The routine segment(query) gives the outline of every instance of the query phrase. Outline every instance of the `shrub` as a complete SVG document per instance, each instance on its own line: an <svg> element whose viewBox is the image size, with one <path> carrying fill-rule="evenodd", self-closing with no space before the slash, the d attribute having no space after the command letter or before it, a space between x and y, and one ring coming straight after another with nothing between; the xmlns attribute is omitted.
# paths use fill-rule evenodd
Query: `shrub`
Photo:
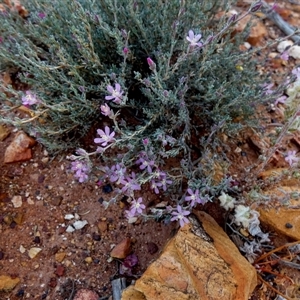
<svg viewBox="0 0 300 300"><path fill-rule="evenodd" d="M239 35L233 35L234 24L239 20L237 16L216 18L216 13L229 10L231 2L217 0L191 1L126 0L76 1L53 0L50 7L48 0L28 0L23 2L30 14L26 19L7 9L1 13L1 42L0 46L1 70L9 70L15 80L15 84L24 86L22 90L16 90L14 85L3 87L7 112L0 120L22 127L50 150L55 152L80 146L80 141L97 119L107 124L97 130L99 136L94 140L99 146L93 154L101 155L107 166L100 168L106 178L120 186L119 192L132 197L132 208L126 213L129 220L144 209L142 198L134 199L134 193L140 190L142 184L148 184L153 192L172 191L177 207L176 211L172 208L167 209L167 217L183 224L191 208L198 204L203 204L233 186L230 176L214 182L214 173L217 167L227 167L228 162L225 151L217 151L224 144L223 137L233 137L251 118L257 105L267 100L265 86L260 85L264 81L256 69L256 61L251 53L238 50L249 28ZM72 169L80 182L85 182L92 170L90 156L85 150L79 149L73 159ZM17 118L12 112L15 107L24 104L32 115L28 118ZM112 147L119 148L119 156L113 157L107 150ZM167 161L171 162L175 158L172 170L163 170ZM259 1L249 9L248 14L260 8ZM158 209L153 215L160 217Z"/></svg>
<svg viewBox="0 0 300 300"><path fill-rule="evenodd" d="M127 121L135 118L135 125L123 126L122 131L129 136L129 132L135 132L133 144L144 136L154 139L167 134L177 140L176 147L172 147L172 156L183 150L190 153L189 141L194 134L196 139L202 139L202 145L207 144L207 137L217 129L228 130L240 128L240 122L232 121L237 118L242 119L251 114L256 103L261 100L258 82L259 78L255 70L255 62L249 60L249 55L239 52L238 39L231 40L227 17L222 18L221 22L214 20L214 14L221 9L219 1L159 1L150 0L138 1L53 1L50 6L48 1L37 1L31 0L23 2L30 15L24 19L15 12L8 10L1 12L1 71L10 69L11 74L40 100L37 104L30 106L31 116L30 120L18 119L12 115L4 120L20 126L33 135L51 151L63 150L78 146L81 137L85 135L95 120L99 118L99 106L104 103L108 85L120 84L123 93L121 102L110 103L113 109L120 109L120 117ZM7 86L4 97L14 105L20 105L24 91L16 91ZM185 39L189 32L196 35L205 47L200 47ZM215 33L220 32L226 26L227 32L212 39ZM147 64L147 57L153 62L152 67ZM243 71L239 70L236 66L243 66Z"/></svg>

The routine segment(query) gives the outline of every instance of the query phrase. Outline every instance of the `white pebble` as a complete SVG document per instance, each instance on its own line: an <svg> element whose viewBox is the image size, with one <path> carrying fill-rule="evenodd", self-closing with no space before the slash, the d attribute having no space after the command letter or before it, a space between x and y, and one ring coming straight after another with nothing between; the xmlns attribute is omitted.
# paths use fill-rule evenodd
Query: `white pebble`
<svg viewBox="0 0 300 300"><path fill-rule="evenodd" d="M289 40L285 41L283 41L279 43L277 47L277 51L280 53L284 52L288 46L292 46L293 44L293 42Z"/></svg>
<svg viewBox="0 0 300 300"><path fill-rule="evenodd" d="M12 201L14 207L17 208L22 206L22 197L20 196L14 196L11 201Z"/></svg>
<svg viewBox="0 0 300 300"><path fill-rule="evenodd" d="M300 46L294 45L296 46L292 46L288 51L289 56L293 57L295 59L300 59Z"/></svg>
<svg viewBox="0 0 300 300"><path fill-rule="evenodd" d="M69 232L70 233L75 231L75 228L73 226L69 225L66 230L66 232Z"/></svg>
<svg viewBox="0 0 300 300"><path fill-rule="evenodd" d="M66 214L64 218L64 219L69 220L73 219L74 217L74 215L72 214Z"/></svg>
<svg viewBox="0 0 300 300"><path fill-rule="evenodd" d="M85 220L81 221L79 220L73 223L73 227L77 230L79 230L83 228L84 226L88 224L89 223Z"/></svg>

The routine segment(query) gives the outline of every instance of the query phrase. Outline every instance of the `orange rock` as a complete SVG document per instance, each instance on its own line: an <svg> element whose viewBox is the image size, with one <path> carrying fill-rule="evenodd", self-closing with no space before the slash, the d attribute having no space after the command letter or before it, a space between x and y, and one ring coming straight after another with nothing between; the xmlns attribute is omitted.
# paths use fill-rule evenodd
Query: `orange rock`
<svg viewBox="0 0 300 300"><path fill-rule="evenodd" d="M258 210L260 214L260 221L265 225L278 233L282 234L295 240L300 240L300 230L299 232L300 224L300 209L284 208L282 207L277 209L268 209L270 210L260 209Z"/></svg>
<svg viewBox="0 0 300 300"><path fill-rule="evenodd" d="M248 299L253 291L257 284L257 276L255 268L242 256L237 248L233 242L229 239L227 235L211 216L203 212L196 212L196 214L201 221L206 232L212 237L214 241L214 245L218 253L222 258L230 267L234 275L234 277L237 281L237 288L235 296L230 299Z"/></svg>
<svg viewBox="0 0 300 300"><path fill-rule="evenodd" d="M13 278L9 276L3 275L1 275L0 278L0 291L9 291L13 289L20 281L20 279L18 278Z"/></svg>
<svg viewBox="0 0 300 300"><path fill-rule="evenodd" d="M146 300L144 294L136 290L133 285L131 285L123 291L122 295L122 299L131 300Z"/></svg>
<svg viewBox="0 0 300 300"><path fill-rule="evenodd" d="M106 221L102 221L101 219L97 225L98 228L101 234L103 234L107 232L108 226L107 222Z"/></svg>
<svg viewBox="0 0 300 300"><path fill-rule="evenodd" d="M300 215L299 202L298 198L293 198L292 194L293 195L300 195L300 182L296 178L293 178L280 181L275 188L264 191L264 195L268 195L272 198L280 199L279 202L284 203L288 203L289 205L269 209L261 208L256 208L260 214L260 221L266 226L277 233L282 234L286 236L296 240L300 240Z"/></svg>
<svg viewBox="0 0 300 300"><path fill-rule="evenodd" d="M4 125L0 125L0 141L2 141L6 139L10 134L10 130Z"/></svg>
<svg viewBox="0 0 300 300"><path fill-rule="evenodd" d="M263 180L272 179L272 178L276 180L276 185L268 189L263 191L263 194L278 201L272 204L272 208L260 207L256 208L260 214L260 222L270 229L278 233L296 240L300 240L300 218L299 199L293 195L300 195L300 179L290 176L283 176L286 175L291 174L291 170L287 168L276 168L261 173L260 176Z"/></svg>
<svg viewBox="0 0 300 300"><path fill-rule="evenodd" d="M6 0L4 1L7 6L14 10L18 11L19 15L24 18L27 17L28 17L29 13L28 12L25 8L26 7L22 6L20 1L18 0L10 1L12 0Z"/></svg>
<svg viewBox="0 0 300 300"><path fill-rule="evenodd" d="M30 160L32 157L31 147L33 147L36 143L36 141L32 138L28 136L23 132L21 131L22 132L18 132L14 139L11 143L7 148L5 152L4 159L4 163L9 163Z"/></svg>
<svg viewBox="0 0 300 300"><path fill-rule="evenodd" d="M134 289L144 295L145 299L168 300L220 299L225 300L234 299L247 300L257 283L256 274L255 270L241 254L225 233L210 216L201 211L196 214L201 221L205 230L214 241L213 243L196 235L191 231L192 225L188 224L181 228L175 237L169 241L160 257L150 265L141 278L136 281ZM134 298L128 297L134 288L130 287L130 293L125 290L122 295L122 300L129 300Z"/></svg>
<svg viewBox="0 0 300 300"><path fill-rule="evenodd" d="M119 244L115 246L111 252L111 257L120 259L124 259L125 258L130 254L131 250L131 239L129 238L124 238Z"/></svg>

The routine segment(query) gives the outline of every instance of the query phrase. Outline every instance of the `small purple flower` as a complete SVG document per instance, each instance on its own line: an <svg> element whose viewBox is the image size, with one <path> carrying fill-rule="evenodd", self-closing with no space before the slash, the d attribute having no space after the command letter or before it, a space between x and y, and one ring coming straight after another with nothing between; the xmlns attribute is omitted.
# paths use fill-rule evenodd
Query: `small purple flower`
<svg viewBox="0 0 300 300"><path fill-rule="evenodd" d="M275 85L272 83L270 84L266 83L265 83L261 85L263 89L263 94L265 95L269 95L273 93L272 87Z"/></svg>
<svg viewBox="0 0 300 300"><path fill-rule="evenodd" d="M107 126L105 126L105 132L102 130L98 129L97 132L100 136L100 138L95 138L93 142L101 144L101 146L106 146L108 143L113 141L114 139L115 132L113 130L110 134L110 128Z"/></svg>
<svg viewBox="0 0 300 300"><path fill-rule="evenodd" d="M147 138L143 139L142 140L143 145L147 146L149 143L149 139Z"/></svg>
<svg viewBox="0 0 300 300"><path fill-rule="evenodd" d="M177 211L171 213L173 217L172 216L171 221L178 221L180 222L180 226L182 227L187 223L189 223L189 221L187 217L186 216L190 214L190 211L185 210L184 211L180 205L177 205Z"/></svg>
<svg viewBox="0 0 300 300"><path fill-rule="evenodd" d="M46 16L46 14L44 12L40 12L39 14L38 12L38 16L40 19L44 19Z"/></svg>
<svg viewBox="0 0 300 300"><path fill-rule="evenodd" d="M193 30L189 30L188 36L185 38L190 42L190 46L195 47L195 46L202 47L203 43L200 41L202 36L203 35L199 34L195 35Z"/></svg>
<svg viewBox="0 0 300 300"><path fill-rule="evenodd" d="M150 188L154 190L155 194L159 194L159 190L158 187L159 187L157 182L153 180L151 180L150 184Z"/></svg>
<svg viewBox="0 0 300 300"><path fill-rule="evenodd" d="M149 66L150 70L154 71L156 69L156 65L153 60L149 57L147 58L147 62Z"/></svg>
<svg viewBox="0 0 300 300"><path fill-rule="evenodd" d="M105 104L100 106L101 113L105 116L109 116L112 115L112 112L109 106L105 103Z"/></svg>
<svg viewBox="0 0 300 300"><path fill-rule="evenodd" d="M297 68L292 71L292 74L296 76L298 81L299 79L300 81L300 67Z"/></svg>
<svg viewBox="0 0 300 300"><path fill-rule="evenodd" d="M134 200L131 202L131 206L130 210L133 215L140 214L142 213L143 209L145 209L145 205L141 202L143 201L142 197L140 197L136 200Z"/></svg>
<svg viewBox="0 0 300 300"><path fill-rule="evenodd" d="M113 165L110 170L110 181L113 182L119 182L123 180L126 174L126 167L123 167L119 164L115 164L117 165Z"/></svg>
<svg viewBox="0 0 300 300"><path fill-rule="evenodd" d="M191 202L190 203L191 207L193 207L197 204L195 203L203 204L203 202L201 198L199 196L199 191L198 189L194 191L193 190L189 188L187 191L189 194L190 195L185 197L185 201Z"/></svg>
<svg viewBox="0 0 300 300"><path fill-rule="evenodd" d="M287 161L291 167L295 166L298 163L299 159L296 155L296 151L288 151L286 158L285 156L285 161Z"/></svg>
<svg viewBox="0 0 300 300"><path fill-rule="evenodd" d="M284 104L287 98L287 96L284 96L284 95L276 99L276 102L275 100L274 105L278 105L279 103Z"/></svg>
<svg viewBox="0 0 300 300"><path fill-rule="evenodd" d="M85 163L87 162L76 160L71 163L71 170L74 171L85 172L89 171L89 168L87 164Z"/></svg>
<svg viewBox="0 0 300 300"><path fill-rule="evenodd" d="M22 103L24 106L29 106L39 103L40 101L37 97L36 95L29 91L26 91L26 96L21 97Z"/></svg>
<svg viewBox="0 0 300 300"><path fill-rule="evenodd" d="M167 189L167 183L168 185L172 184L172 180L170 180L165 177L166 178L162 178L160 182L157 183L158 188L159 187L163 187L162 188L165 192Z"/></svg>
<svg viewBox="0 0 300 300"><path fill-rule="evenodd" d="M77 178L80 183L86 182L88 180L88 176L87 174L82 172L81 173L77 173L77 171L74 176Z"/></svg>
<svg viewBox="0 0 300 300"><path fill-rule="evenodd" d="M147 168L148 173L152 173L152 167L150 167L154 165L154 161L153 160L151 161L147 159L146 159L143 157L142 157L140 158L136 161L137 164L141 164L139 168L142 170L143 170Z"/></svg>
<svg viewBox="0 0 300 300"><path fill-rule="evenodd" d="M162 179L166 177L166 173L157 168L154 173L154 177L157 179Z"/></svg>
<svg viewBox="0 0 300 300"><path fill-rule="evenodd" d="M134 213L130 210L125 210L124 213L125 217L129 220L135 217Z"/></svg>
<svg viewBox="0 0 300 300"><path fill-rule="evenodd" d="M114 103L120 104L121 102L123 92L119 83L116 83L115 85L115 89L110 85L107 86L107 90L112 94L110 95L105 97L106 100L113 100Z"/></svg>
<svg viewBox="0 0 300 300"><path fill-rule="evenodd" d="M88 173L90 172L90 168L87 162L78 160L71 162L71 170L75 172L74 176L78 179L80 183L87 181L88 177Z"/></svg>
<svg viewBox="0 0 300 300"><path fill-rule="evenodd" d="M285 61L288 61L289 59L289 55L288 51L283 51L280 56L281 59Z"/></svg>
<svg viewBox="0 0 300 300"><path fill-rule="evenodd" d="M120 181L121 185L122 183L123 185L122 189L121 189L123 193L132 193L132 191L137 190L141 190L141 186L138 183L135 177L136 177L135 173L133 171L130 177L130 175L125 178L121 180Z"/></svg>

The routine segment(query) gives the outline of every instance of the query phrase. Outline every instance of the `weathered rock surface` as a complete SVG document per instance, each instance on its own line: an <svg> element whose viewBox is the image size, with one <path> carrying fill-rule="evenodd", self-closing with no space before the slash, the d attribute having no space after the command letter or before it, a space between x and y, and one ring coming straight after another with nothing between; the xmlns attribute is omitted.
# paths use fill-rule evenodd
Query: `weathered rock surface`
<svg viewBox="0 0 300 300"><path fill-rule="evenodd" d="M10 134L10 130L5 126L3 125L0 125L0 141L2 141L6 139L6 136L7 138Z"/></svg>
<svg viewBox="0 0 300 300"><path fill-rule="evenodd" d="M228 299L247 300L256 285L256 271L240 253L236 247L230 240L226 234L217 224L212 217L202 212L195 213L200 221L201 220L203 227L212 240L207 239L196 235L192 224L188 224L181 228L175 237L169 241L160 257L150 265L141 278L136 281L134 287L130 287L125 290L122 295L122 300L136 299L179 300L190 299L220 299L224 300Z"/></svg>
<svg viewBox="0 0 300 300"><path fill-rule="evenodd" d="M9 276L4 275L0 275L0 291L7 291L5 292L12 290L20 281L20 279L18 278L13 278Z"/></svg>
<svg viewBox="0 0 300 300"><path fill-rule="evenodd" d="M4 158L4 162L7 163L17 162L29 160L32 158L32 154L31 147L33 147L36 143L36 141L21 131L17 133L17 134L11 143L7 148L5 152Z"/></svg>
<svg viewBox="0 0 300 300"><path fill-rule="evenodd" d="M293 195L300 195L300 180L295 178L288 178L290 179L285 179L276 184L276 187L268 190L264 191L264 194L269 196L272 198L277 198L279 203L283 204L279 206L274 208L265 209L267 208L258 208L260 215L260 221L269 228L279 233L296 240L300 240L300 201L297 197L293 197ZM288 172L288 169L282 168L274 169L262 173L261 176L264 179L273 177L274 178L279 177L286 172Z"/></svg>

